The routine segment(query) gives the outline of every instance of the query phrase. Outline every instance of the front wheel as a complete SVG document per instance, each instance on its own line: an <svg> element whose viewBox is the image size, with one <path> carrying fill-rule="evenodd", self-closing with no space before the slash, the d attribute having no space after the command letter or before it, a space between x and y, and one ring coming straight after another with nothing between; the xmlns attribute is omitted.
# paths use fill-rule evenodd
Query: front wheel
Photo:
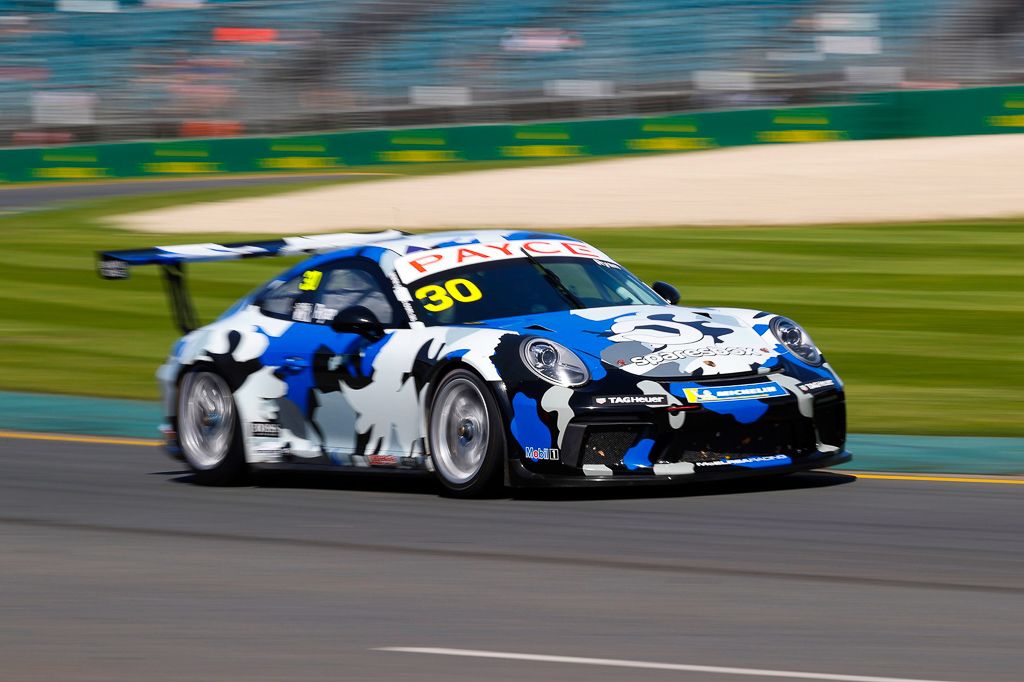
<svg viewBox="0 0 1024 682"><path fill-rule="evenodd" d="M443 486L451 493L467 497L481 495L497 487L500 481L505 453L505 437L497 405L488 386L473 373L465 370L455 370L442 379L431 404L428 434L429 449L436 473Z"/></svg>
<svg viewBox="0 0 1024 682"><path fill-rule="evenodd" d="M178 394L178 427L179 441L184 458L194 473L196 482L206 485L228 485L240 482L248 471L240 436L240 430L232 393L225 380L219 375L209 371L197 370L187 373L182 379Z"/></svg>

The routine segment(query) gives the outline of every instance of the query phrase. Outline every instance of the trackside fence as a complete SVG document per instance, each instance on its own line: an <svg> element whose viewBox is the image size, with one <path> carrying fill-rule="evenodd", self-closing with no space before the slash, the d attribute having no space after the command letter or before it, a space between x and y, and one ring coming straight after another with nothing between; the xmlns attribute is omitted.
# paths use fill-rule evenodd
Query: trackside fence
<svg viewBox="0 0 1024 682"><path fill-rule="evenodd" d="M861 95L852 103L843 105L698 112L664 116L425 128L351 131L268 137L200 138L85 145L0 149L0 183L196 176L223 173L304 172L341 170L368 166L479 161L549 159L697 150L746 145L1024 132L1024 86L949 90L884 92Z"/></svg>

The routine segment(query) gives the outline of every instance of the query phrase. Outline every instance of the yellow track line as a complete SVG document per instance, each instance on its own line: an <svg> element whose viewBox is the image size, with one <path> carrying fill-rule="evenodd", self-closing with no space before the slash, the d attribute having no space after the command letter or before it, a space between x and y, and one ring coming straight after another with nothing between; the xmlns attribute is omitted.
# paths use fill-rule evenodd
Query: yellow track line
<svg viewBox="0 0 1024 682"><path fill-rule="evenodd" d="M146 446L161 446L161 441L153 439L126 438L63 434L39 433L0 430L0 438L30 440L66 442L97 444L127 445Z"/></svg>
<svg viewBox="0 0 1024 682"><path fill-rule="evenodd" d="M974 477L940 476L900 474L867 474L850 472L859 479L894 480L946 482L957 483L975 483L998 484L1024 485L1024 478L1000 478L994 477L990 478Z"/></svg>
<svg viewBox="0 0 1024 682"><path fill-rule="evenodd" d="M0 430L0 438L28 440L100 444L145 446L150 447L160 446L162 442L156 439L149 439L44 433L37 433ZM841 472L850 474L860 479L966 483L1024 485L1024 477L1018 478L943 476L937 476L906 474L880 474Z"/></svg>

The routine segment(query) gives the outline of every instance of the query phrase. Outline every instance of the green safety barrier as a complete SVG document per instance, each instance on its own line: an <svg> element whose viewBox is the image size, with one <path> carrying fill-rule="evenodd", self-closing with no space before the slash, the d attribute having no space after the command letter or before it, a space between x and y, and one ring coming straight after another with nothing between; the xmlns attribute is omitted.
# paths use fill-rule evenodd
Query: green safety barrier
<svg viewBox="0 0 1024 682"><path fill-rule="evenodd" d="M325 171L372 165L567 158L640 153L689 151L744 145L1015 132L1024 130L1024 86L936 91L905 91L862 95L852 104L713 112L650 117L494 125L465 125L448 127L342 132L271 137L203 138L0 150L0 183L126 178L198 176L221 173Z"/></svg>
<svg viewBox="0 0 1024 682"><path fill-rule="evenodd" d="M880 117L875 125L890 131L886 137L921 137L1009 133L1024 132L1024 86L925 91L904 91L863 95L860 100L876 105L874 115Z"/></svg>

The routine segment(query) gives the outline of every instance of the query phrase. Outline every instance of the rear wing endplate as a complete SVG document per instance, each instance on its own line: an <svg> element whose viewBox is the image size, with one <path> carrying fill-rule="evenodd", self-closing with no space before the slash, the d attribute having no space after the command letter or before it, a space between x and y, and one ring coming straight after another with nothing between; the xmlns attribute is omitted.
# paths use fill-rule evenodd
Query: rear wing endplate
<svg viewBox="0 0 1024 682"><path fill-rule="evenodd" d="M212 243L190 244L139 249L97 252L97 272L103 279L116 280L129 279L131 267L146 265L160 265L175 323L185 334L201 326L186 284L185 264L192 262L206 262L267 257L280 257L309 254L377 243L401 237L406 234L395 229L374 232L356 233L338 233L221 244Z"/></svg>

